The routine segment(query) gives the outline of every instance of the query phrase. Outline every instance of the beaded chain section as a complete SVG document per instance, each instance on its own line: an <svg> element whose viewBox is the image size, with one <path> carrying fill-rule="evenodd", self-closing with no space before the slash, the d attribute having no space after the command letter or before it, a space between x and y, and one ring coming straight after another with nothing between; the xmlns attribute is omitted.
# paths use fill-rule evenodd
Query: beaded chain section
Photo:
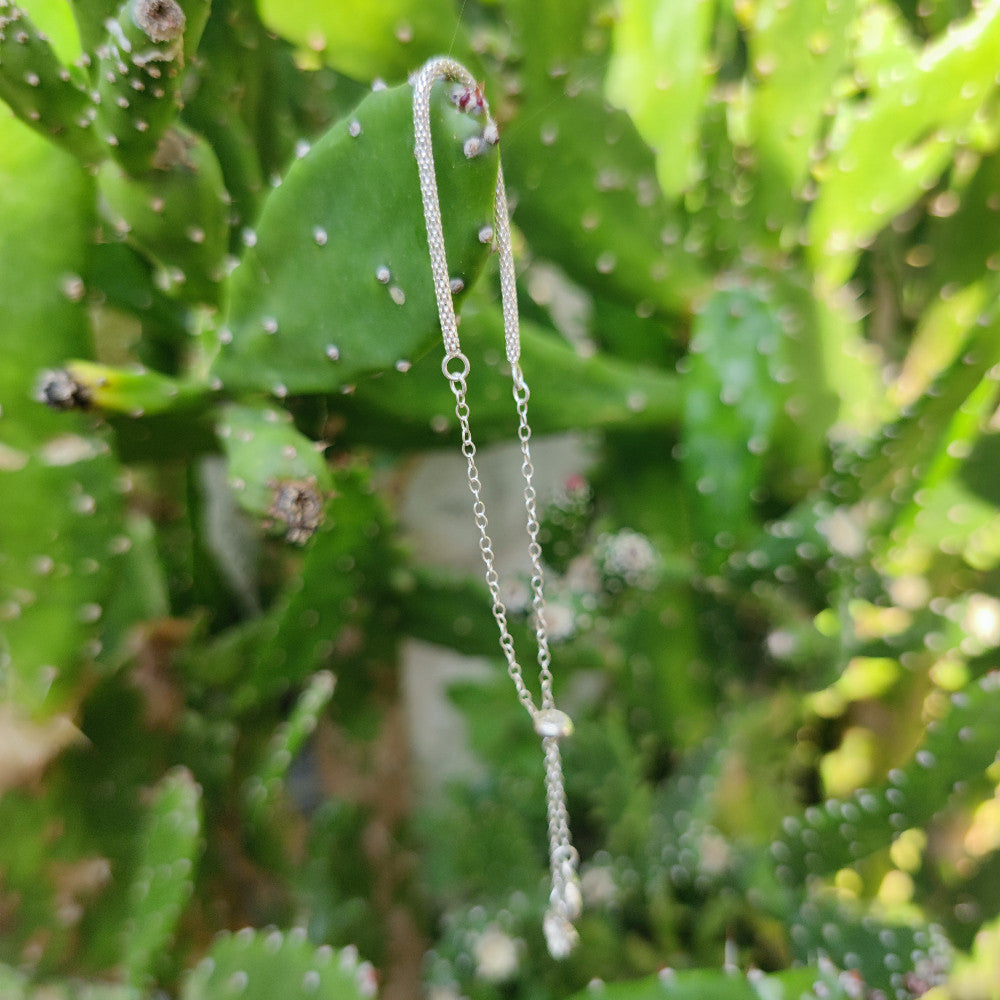
<svg viewBox="0 0 1000 1000"><path fill-rule="evenodd" d="M461 351L443 234L431 136L430 103L432 87L439 78L457 85L453 98L460 108L484 116L483 136L466 141L465 154L471 157L497 142L498 130L477 82L457 61L442 57L429 60L412 81L415 146L434 286L445 352L442 368L455 398L480 549L507 670L541 740L544 754L551 879L551 891L543 925L548 948L554 958L565 958L579 939L574 924L583 907L578 874L578 855L571 842L559 744L560 739L570 735L574 726L567 715L555 707L545 606L537 502L529 444L531 433L526 410L530 393L519 364L520 341L515 278L508 211L502 169L498 167L494 212L493 246L498 252L507 359L511 368L514 400L519 420L518 435L521 446L528 548L532 571L531 586L541 698L537 707L518 663L502 597L476 459L476 450L470 426L466 379L470 369L469 360Z"/></svg>

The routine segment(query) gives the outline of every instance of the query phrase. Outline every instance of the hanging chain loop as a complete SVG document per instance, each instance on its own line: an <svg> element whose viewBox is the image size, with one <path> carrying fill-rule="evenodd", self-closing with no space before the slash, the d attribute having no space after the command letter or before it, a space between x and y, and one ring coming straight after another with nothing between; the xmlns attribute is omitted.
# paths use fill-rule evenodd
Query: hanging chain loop
<svg viewBox="0 0 1000 1000"><path fill-rule="evenodd" d="M570 717L555 707L545 606L542 555L527 407L530 392L520 366L520 341L515 272L511 242L510 225L502 168L498 166L494 208L493 245L498 254L507 361L510 365L522 460L521 469L531 571L530 586L539 672L540 706L536 704L523 676L510 632L491 540L470 421L466 386L471 364L461 350L447 262L431 136L430 103L433 84L442 79L459 85L459 106L480 110L484 120L483 141L495 144L498 132L477 82L463 65L449 58L441 57L430 60L412 80L415 148L434 286L445 353L442 369L454 396L479 545L501 648L518 697L530 715L537 733L541 736L544 760L551 883L550 904L542 923L549 950L555 959L568 956L579 938L573 924L583 907L578 875L579 857L571 842L559 741L573 732Z"/></svg>

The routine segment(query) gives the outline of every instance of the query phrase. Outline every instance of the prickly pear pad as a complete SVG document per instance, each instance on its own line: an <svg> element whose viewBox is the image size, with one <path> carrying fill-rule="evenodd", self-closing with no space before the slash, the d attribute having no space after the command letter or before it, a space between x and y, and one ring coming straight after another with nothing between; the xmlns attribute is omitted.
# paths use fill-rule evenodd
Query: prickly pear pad
<svg viewBox="0 0 1000 1000"><path fill-rule="evenodd" d="M429 267L417 169L413 153L412 92L408 85L373 93L290 168L281 185L268 198L255 232L243 234L249 249L232 277L229 318L216 332L220 348L212 370L229 390L268 390L277 394L331 392L367 373L383 370L423 353L437 338L437 312ZM432 125L450 270L468 289L489 253L483 229L491 225L498 159L495 149L469 160L462 149L467 139L482 133L483 119L457 110L441 85L434 96Z"/></svg>

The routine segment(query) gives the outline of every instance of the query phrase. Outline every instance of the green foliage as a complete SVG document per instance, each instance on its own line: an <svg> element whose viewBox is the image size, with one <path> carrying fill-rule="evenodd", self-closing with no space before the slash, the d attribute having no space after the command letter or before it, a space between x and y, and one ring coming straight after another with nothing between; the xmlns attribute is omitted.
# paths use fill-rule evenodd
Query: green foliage
<svg viewBox="0 0 1000 1000"><path fill-rule="evenodd" d="M849 277L856 251L898 213L910 205L944 171L959 139L973 148L990 148L995 140L979 132L976 113L993 98L995 83L991 53L1000 39L1000 9L988 3L958 28L927 44L904 71L898 67L884 86L878 78L866 100L843 104L828 138L830 153L818 171L819 185L815 207L810 214L809 238L819 276L837 284Z"/></svg>
<svg viewBox="0 0 1000 1000"><path fill-rule="evenodd" d="M682 380L685 430L683 469L693 491L702 498L696 506L699 535L721 557L727 547L744 546L753 536L754 522L751 497L763 478L765 454L772 447L775 427L788 394L781 381L786 362L783 349L784 335L777 316L760 293L738 289L716 291L696 318Z"/></svg>
<svg viewBox="0 0 1000 1000"><path fill-rule="evenodd" d="M308 943L302 929L294 929L286 934L276 930L254 933L248 929L218 940L203 961L189 976L181 993L182 1000L205 1000L229 993L237 993L253 1000L266 1000L279 993L294 998L318 997L330 1000L353 1000L374 996L374 973L370 965L358 962L357 956L346 949L338 953L327 946L316 948Z"/></svg>
<svg viewBox="0 0 1000 1000"><path fill-rule="evenodd" d="M627 110L652 148L657 151L657 176L663 191L668 197L676 197L697 179L699 171L698 152L702 107L711 79L706 66L715 5L705 0L688 0L668 6L647 1L626 3L615 25L615 45L618 53L609 69L606 90L613 101Z"/></svg>
<svg viewBox="0 0 1000 1000"><path fill-rule="evenodd" d="M156 161L140 177L131 176L113 163L105 163L98 175L98 184L105 203L108 222L115 231L162 269L165 283L180 286L179 294L195 302L217 302L228 236L227 199L222 174L213 152L204 139L178 127L163 135L156 147Z"/></svg>
<svg viewBox="0 0 1000 1000"><path fill-rule="evenodd" d="M124 930L123 962L131 981L140 985L149 974L154 960L169 943L180 915L194 886L192 875L198 852L201 825L199 805L200 790L187 770L179 769L167 774L158 784L142 836L142 852L130 889L130 919Z"/></svg>
<svg viewBox="0 0 1000 1000"><path fill-rule="evenodd" d="M5 71L0 77L0 97L21 119L52 139L85 162L98 162L102 157L101 145L91 116L92 102L84 87L67 72L45 35L34 25L26 11L6 3L0 14L0 57Z"/></svg>
<svg viewBox="0 0 1000 1000"><path fill-rule="evenodd" d="M998 808L1000 484L997 474L1000 259L1000 2L629 0L619 3L207 0L0 0L0 995L11 1000L278 997L430 996L432 1000L721 999L977 1000L994 988L1000 869ZM572 439L569 479L538 490L555 686L576 727L563 756L585 904L576 954L554 963L543 949L545 807L539 746L502 666L468 511L454 402L444 380L416 164L408 74L437 52L471 64L501 127L500 147L465 156L485 122L438 86L431 106L437 177L492 531L500 546L506 504L490 473L516 429L494 279L491 222L500 153L512 204L522 343L538 472ZM505 571L503 597L521 663L534 661L530 583ZM424 537L430 506L440 507L441 527ZM425 474L435 501L412 499Z"/></svg>
<svg viewBox="0 0 1000 1000"><path fill-rule="evenodd" d="M226 325L219 330L220 351L212 369L228 389L269 389L280 397L288 393L329 392L370 372L407 364L433 343L436 307L429 270L418 181L412 169L412 93L407 86L371 93L349 119L335 126L289 170L279 189L269 198L232 283L232 304ZM438 174L451 179L453 199L442 212L454 279L470 284L488 252L480 232L491 220L497 154L466 160L462 144L482 127L447 101L439 85L433 127Z"/></svg>
<svg viewBox="0 0 1000 1000"><path fill-rule="evenodd" d="M744 976L734 971L697 971L677 972L667 969L646 981L632 984L590 987L579 997L594 996L615 1000L753 1000L765 997L780 1000L818 1000L825 997L834 1000L848 1000L852 995L852 983L840 981L837 975L829 970L800 969L773 976L760 974Z"/></svg>

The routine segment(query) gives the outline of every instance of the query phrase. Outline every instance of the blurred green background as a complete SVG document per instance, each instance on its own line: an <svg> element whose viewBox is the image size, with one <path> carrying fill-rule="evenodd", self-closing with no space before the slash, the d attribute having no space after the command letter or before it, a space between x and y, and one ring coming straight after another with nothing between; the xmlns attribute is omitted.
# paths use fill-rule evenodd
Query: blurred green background
<svg viewBox="0 0 1000 1000"><path fill-rule="evenodd" d="M126 0L0 2L0 998L426 998L430 1000L1000 998L1000 598L1000 417L1000 0L386 0ZM557 697L577 723L564 760L585 901L580 948L564 963L548 958L539 925L547 900L542 753L503 667L482 573L441 349L414 158L409 73L448 52L485 82L511 198L526 374L537 459ZM484 127L439 85L432 105L438 178L476 433L513 629L527 675L533 656L515 431L490 226L498 150L467 160L462 145Z"/></svg>

